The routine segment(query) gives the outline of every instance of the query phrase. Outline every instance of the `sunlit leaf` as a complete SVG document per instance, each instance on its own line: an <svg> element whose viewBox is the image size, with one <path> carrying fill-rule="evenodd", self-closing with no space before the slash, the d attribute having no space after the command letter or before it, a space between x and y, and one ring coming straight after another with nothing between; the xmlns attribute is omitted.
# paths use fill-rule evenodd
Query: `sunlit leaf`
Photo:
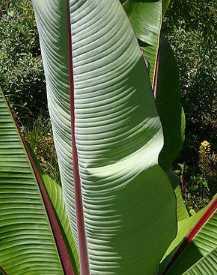
<svg viewBox="0 0 217 275"><path fill-rule="evenodd" d="M81 274L113 274L124 275L141 274L154 274L158 269L158 265L163 254L176 232L176 224L175 197L169 183L168 177L158 164L158 157L163 144L163 135L160 121L156 111L148 73L145 68L142 54L123 8L118 0L98 0L70 1L67 8L67 1L53 0L40 1L33 0L40 38L47 88L49 106L60 170L65 202L80 254Z"/></svg>

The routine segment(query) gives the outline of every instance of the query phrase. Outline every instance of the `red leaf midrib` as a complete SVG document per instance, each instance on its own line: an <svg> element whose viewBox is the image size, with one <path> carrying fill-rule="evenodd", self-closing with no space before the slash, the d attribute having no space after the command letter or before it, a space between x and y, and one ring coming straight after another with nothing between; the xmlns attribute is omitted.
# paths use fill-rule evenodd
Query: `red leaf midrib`
<svg viewBox="0 0 217 275"><path fill-rule="evenodd" d="M188 242L192 242L201 229L209 219L210 218L214 215L217 209L217 197L210 205L204 214L199 221L191 231L186 238Z"/></svg>
<svg viewBox="0 0 217 275"><path fill-rule="evenodd" d="M82 193L80 173L79 168L78 153L76 144L75 127L76 122L75 103L75 93L74 80L73 69L72 38L71 24L70 13L69 1L67 1L67 22L68 44L68 78L69 82L70 104L71 119L72 139L72 168L74 181L75 203L77 223L77 228L78 240L80 259L80 275L90 275L89 267L88 254L85 229L84 215L83 206Z"/></svg>

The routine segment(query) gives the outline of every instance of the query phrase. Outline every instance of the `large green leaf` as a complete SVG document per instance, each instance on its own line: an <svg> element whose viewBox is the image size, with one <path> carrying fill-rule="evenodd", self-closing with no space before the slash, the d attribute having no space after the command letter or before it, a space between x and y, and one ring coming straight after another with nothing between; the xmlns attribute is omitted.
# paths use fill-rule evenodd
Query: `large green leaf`
<svg viewBox="0 0 217 275"><path fill-rule="evenodd" d="M192 228L192 224L195 224L195 221L197 221L196 225L190 233L186 236L187 244L185 240L181 247L172 259L173 261L170 265L169 269L165 274L178 275L183 274L212 275L216 274L217 268L216 264L217 262L217 256L216 252L217 248L217 197L215 197L208 207L204 210L189 219L182 221L182 232L180 232L180 235L184 235L189 228ZM175 247L175 243L171 245ZM174 241L177 242L178 240Z"/></svg>
<svg viewBox="0 0 217 275"><path fill-rule="evenodd" d="M163 254L176 232L175 196L170 186L167 176L158 164L158 157L163 144L163 135L160 121L155 108L147 71L144 67L143 57L126 15L118 0L73 0L69 1L55 0L33 0L40 38L47 88L49 106L59 163L65 203L78 245L80 254L81 274L121 275L144 274L151 275L157 273L158 265Z"/></svg>
<svg viewBox="0 0 217 275"><path fill-rule="evenodd" d="M7 105L0 89L0 267L9 275L22 275L26 274L37 275L58 275L62 275L63 273L52 232L49 223L37 182L16 128Z"/></svg>

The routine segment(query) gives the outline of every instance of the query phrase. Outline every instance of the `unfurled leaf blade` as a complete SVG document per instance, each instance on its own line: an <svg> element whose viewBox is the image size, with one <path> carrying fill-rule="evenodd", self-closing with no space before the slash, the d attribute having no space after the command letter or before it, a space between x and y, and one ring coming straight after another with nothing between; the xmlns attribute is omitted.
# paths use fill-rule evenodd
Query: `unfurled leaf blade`
<svg viewBox="0 0 217 275"><path fill-rule="evenodd" d="M176 234L175 198L167 176L158 164L159 153L163 144L162 128L155 107L148 76L140 49L123 8L118 0L50 1L34 1L34 5L41 44L43 61L46 77L49 107L60 169L64 198L72 227L76 238L80 254L81 274L113 274L124 275L141 274L155 274L164 251Z"/></svg>
<svg viewBox="0 0 217 275"><path fill-rule="evenodd" d="M51 228L50 227L47 215L35 176L15 125L1 90L0 91L0 267L9 275L38 274L36 275L53 274L63 275L63 270L59 258Z"/></svg>

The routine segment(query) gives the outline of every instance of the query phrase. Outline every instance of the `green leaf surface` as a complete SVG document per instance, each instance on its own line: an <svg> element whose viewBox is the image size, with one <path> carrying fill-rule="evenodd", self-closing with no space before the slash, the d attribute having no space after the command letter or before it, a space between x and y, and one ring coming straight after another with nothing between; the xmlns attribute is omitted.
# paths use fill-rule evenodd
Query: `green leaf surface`
<svg viewBox="0 0 217 275"><path fill-rule="evenodd" d="M128 16L132 25L134 31L137 38L138 39L150 45L154 45L158 39L159 37L162 21L162 1L160 0L139 0L141 1L135 0L129 0L126 5L125 8Z"/></svg>
<svg viewBox="0 0 217 275"><path fill-rule="evenodd" d="M176 194L177 202L177 211L178 221L181 221L189 216L182 196L179 179L171 170L172 165L178 156L183 144L185 136L185 117L181 103L181 96L178 71L175 59L172 51L168 43L165 39L161 38L158 60L158 65L154 87L155 87L156 106L159 114L163 129L164 139L164 145L160 153L159 162L162 168L167 172Z"/></svg>
<svg viewBox="0 0 217 275"><path fill-rule="evenodd" d="M194 264L185 272L182 274L189 275L193 275L195 274L200 275L204 275L204 274L208 275L212 275L217 274L217 248L215 248L209 253L205 256L200 259L199 261ZM179 273L174 273L177 274Z"/></svg>
<svg viewBox="0 0 217 275"><path fill-rule="evenodd" d="M36 14L47 86L48 100L60 170L65 203L80 252L87 246L88 256L88 267L81 263L81 275L88 274L82 271L89 269L90 274L111 275L151 275L157 273L159 263L165 250L176 234L176 224L175 197L167 176L158 163L159 154L163 145L163 135L160 120L156 111L147 71L144 67L143 57L123 8L118 0L73 0L69 2L70 9L68 11L66 1L34 0L34 9ZM83 223L85 227L85 236L81 235L76 226ZM80 256L80 262L85 260ZM79 218L76 225L77 214ZM66 24L70 21L70 26ZM74 193L75 188L78 192Z"/></svg>
<svg viewBox="0 0 217 275"><path fill-rule="evenodd" d="M175 59L172 51L167 41L163 39L161 39L159 54L159 61L158 74L156 80L156 104L163 128L164 138L164 144L163 148L161 152L159 161L161 165L165 170L169 170L171 168L172 164L178 156L183 144L185 136L185 116L182 108L181 101L181 94L179 80L179 76L177 67Z"/></svg>
<svg viewBox="0 0 217 275"><path fill-rule="evenodd" d="M153 83L155 73L157 56L158 52L159 44L159 40L162 21L162 0L155 1L151 0L144 0L140 1L136 0L129 0L125 6L125 8L132 26L137 38L140 41L141 47L144 53L144 56L149 65L149 70L151 82Z"/></svg>
<svg viewBox="0 0 217 275"><path fill-rule="evenodd" d="M63 273L52 232L49 223L37 182L19 135L1 90L0 91L0 267L9 275L46 275L63 275Z"/></svg>
<svg viewBox="0 0 217 275"><path fill-rule="evenodd" d="M63 199L61 186L58 184L51 178L48 175L42 174L43 182L44 183L50 199L52 203L59 221L61 225L64 236L67 243L70 251L70 255L72 260L75 274L79 274L79 260L75 242L71 229L68 217L66 213L65 207Z"/></svg>
<svg viewBox="0 0 217 275"><path fill-rule="evenodd" d="M152 83L154 82L157 60L159 45L160 35L162 23L162 18L169 6L171 0L129 0L124 2L124 7L126 11L132 26L137 38L140 42L140 45L143 51L145 58L149 65L149 69L150 77Z"/></svg>

